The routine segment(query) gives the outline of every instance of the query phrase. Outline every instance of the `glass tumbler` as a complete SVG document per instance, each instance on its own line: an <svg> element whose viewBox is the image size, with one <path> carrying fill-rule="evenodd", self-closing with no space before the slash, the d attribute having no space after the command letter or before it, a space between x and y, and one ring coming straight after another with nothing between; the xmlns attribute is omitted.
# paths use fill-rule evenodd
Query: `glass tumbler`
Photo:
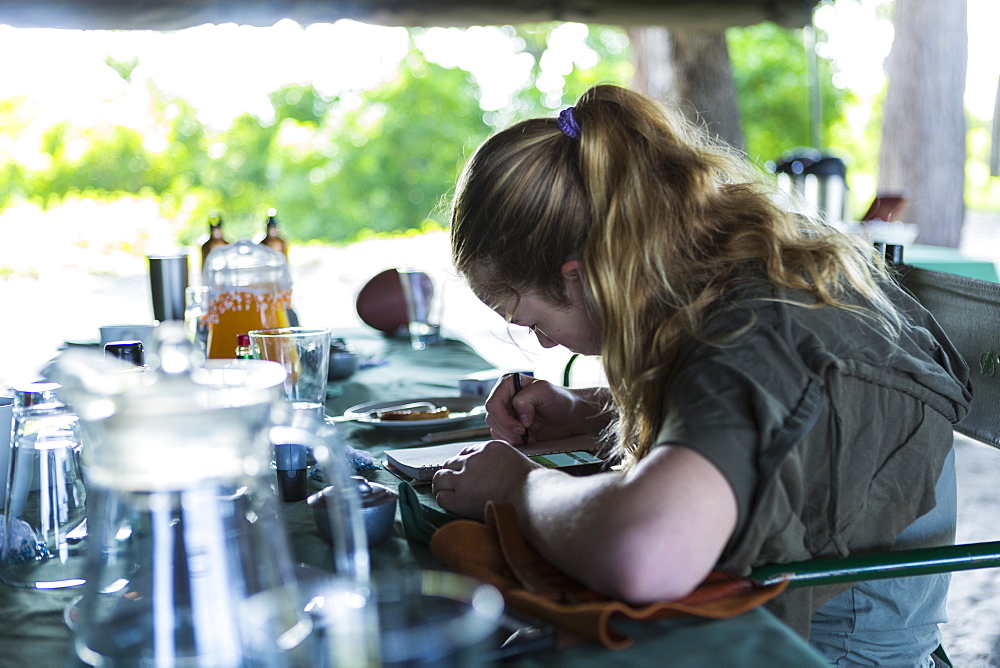
<svg viewBox="0 0 1000 668"><path fill-rule="evenodd" d="M422 350L429 346L442 342L441 327L444 306L443 283L436 286L433 279L425 272L410 268L397 268L406 303L410 339L413 350Z"/></svg>
<svg viewBox="0 0 1000 668"><path fill-rule="evenodd" d="M280 363L287 373L284 383L285 396L294 409L310 411L322 419L326 399L331 331L325 328L286 327L282 328L253 330L249 332L254 358Z"/></svg>
<svg viewBox="0 0 1000 668"><path fill-rule="evenodd" d="M15 389L11 454L5 490L3 532L0 541L0 580L11 585L30 588L51 589L84 585L82 540L85 535L86 495L80 460L82 440L78 419L56 395L59 385L55 383L33 383Z"/></svg>
<svg viewBox="0 0 1000 668"><path fill-rule="evenodd" d="M185 305L184 320L186 332L189 338L203 354L207 353L208 327L207 315L209 306L210 288L206 286L192 286L185 289Z"/></svg>

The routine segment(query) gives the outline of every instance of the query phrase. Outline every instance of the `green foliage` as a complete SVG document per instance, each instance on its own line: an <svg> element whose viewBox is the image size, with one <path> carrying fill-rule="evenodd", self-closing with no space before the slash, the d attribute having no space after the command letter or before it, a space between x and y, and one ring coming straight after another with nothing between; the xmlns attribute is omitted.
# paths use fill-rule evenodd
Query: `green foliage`
<svg viewBox="0 0 1000 668"><path fill-rule="evenodd" d="M970 209L993 210L1000 210L1000 180L990 175L989 170L992 136L991 122L980 119L971 114L967 114L968 135L966 169L966 204Z"/></svg>
<svg viewBox="0 0 1000 668"><path fill-rule="evenodd" d="M601 83L626 85L630 83L633 71L627 37L622 29L614 26L591 25L586 27L587 33L583 41L585 46L596 54L597 64L588 68L579 67L576 63L568 72L557 72L556 76L563 83L559 89L541 89L540 79L545 72L544 57L547 50L551 48L553 33L560 23L522 24L516 28L508 28L513 32L521 53L529 54L532 61L532 68L525 86L515 92L510 101L504 108L486 115L487 121L493 129L500 129L520 119L551 114L553 110L570 105L591 86Z"/></svg>
<svg viewBox="0 0 1000 668"><path fill-rule="evenodd" d="M331 109L336 124L323 124L312 137L314 149L278 152L275 170L280 176L280 189L275 202L285 221L295 220L296 235L308 239L349 240L367 230L386 232L416 228L435 214L440 199L452 188L463 161L466 146L484 137L488 131L477 103L478 90L463 70L445 68L427 63L418 51L411 51L401 64L398 76L391 82L362 94L361 105L334 104ZM296 119L283 119L287 130L309 131Z"/></svg>
<svg viewBox="0 0 1000 668"><path fill-rule="evenodd" d="M278 118L285 118L294 120L302 124L309 124L315 126L321 125L332 105L335 100L331 100L317 91L312 85L289 85L271 94L270 99Z"/></svg>
<svg viewBox="0 0 1000 668"><path fill-rule="evenodd" d="M768 22L753 26L731 29L726 33L748 154L764 161L777 159L788 149L813 145L810 128L812 115L810 97L813 84L802 31L785 29ZM821 117L825 136L820 138L820 148L825 148L831 138L830 128L843 123L846 92L833 86L829 61L820 58L818 80L821 92Z"/></svg>
<svg viewBox="0 0 1000 668"><path fill-rule="evenodd" d="M558 23L504 29L522 51L531 55L534 65L528 84L500 111L484 114L478 103L482 93L467 71L432 64L412 46L393 79L346 99L328 96L308 84L292 83L270 93L273 116L262 118L245 113L221 131L205 125L188 101L132 77L140 61L104 60L124 81L123 96L144 84L150 104L145 128L104 125L80 128L67 121L57 122L43 131L36 151L45 158L28 165L0 156L0 209L22 199L53 207L66 198L81 197L109 200L125 196L156 197L166 217L189 215L189 223L178 242L196 244L212 211L222 212L226 236L231 239L260 235L267 209L276 207L285 236L295 243L313 240L345 242L368 235L446 226L445 202L468 155L493 129L520 117L550 113L599 81L627 82L631 69L621 30L601 26L589 27L584 41L597 55L597 66L560 72L562 89L542 91L536 84L544 71L544 57ZM16 101L0 101L0 142L12 141L33 121Z"/></svg>
<svg viewBox="0 0 1000 668"><path fill-rule="evenodd" d="M567 36L565 24L543 23L501 28L518 53L530 56L531 68L524 83L501 109L481 110L481 89L469 72L432 63L412 44L422 29L411 29L411 47L393 78L368 89L331 97L308 83L290 83L270 93L272 112L263 118L244 113L223 130L206 125L190 102L138 77L139 59L103 61L122 78L122 96L141 95L150 102L147 117L134 127L101 124L82 128L64 119L39 130L35 113L23 99L0 100L0 210L22 200L53 207L68 198L87 197L106 200L138 196L156 198L166 218L185 216L189 223L178 242L196 244L212 211L221 211L229 239L260 235L268 208L277 208L284 235L294 242L346 242L360 238L447 226L445 205L465 158L489 133L524 117L554 114L596 83L629 84L633 71L625 31L613 26L570 27L571 34L582 40L595 64L553 58L553 43ZM811 141L811 74L802 32L767 23L726 31L748 154L762 164ZM859 115L855 95L834 85L834 64L820 58L822 148L846 160L855 207L864 206L874 193L881 121L879 100ZM970 118L969 204L1000 207L1000 187L984 173L990 128Z"/></svg>
<svg viewBox="0 0 1000 668"><path fill-rule="evenodd" d="M244 113L222 130L205 125L190 102L132 77L139 60L105 61L124 80L122 96L143 85L150 104L145 128L105 125L78 128L68 121L56 122L41 133L37 149L41 159L26 164L0 154L0 208L22 199L52 206L69 197L117 198L126 195L155 197L166 216L189 215L180 243L197 243L211 211L221 211L229 239L260 235L267 209L276 207L286 237L295 243L315 240L346 242L360 237L447 225L445 204L466 156L492 131L524 117L552 114L598 82L629 84L632 68L625 32L612 26L587 26L582 39L596 65L560 61L548 55L556 37L567 38L561 23L502 28L518 52L530 56L531 68L526 81L503 108L483 113L479 86L468 72L431 63L412 44L420 29L411 30L411 48L391 80L344 97L329 96L309 84L290 83L269 94L273 113L264 118ZM810 73L802 32L764 24L726 31L748 153L761 162L779 158L784 151L810 143ZM849 177L876 170L879 118L872 116L861 141L846 121L845 109L855 101L849 92L832 86L831 64L820 59L824 145L848 162ZM15 142L34 121L19 100L0 100L0 142Z"/></svg>
<svg viewBox="0 0 1000 668"><path fill-rule="evenodd" d="M117 73L126 82L130 81L132 73L139 63L139 59L134 57L126 61L120 61L109 56L105 58L105 63Z"/></svg>
<svg viewBox="0 0 1000 668"><path fill-rule="evenodd" d="M811 93L813 84L803 31L787 29L768 23L727 30L727 37L748 155L762 165L780 159L784 153L811 145ZM860 103L852 91L834 86L834 63L819 57L817 70L821 103L819 149L845 160L853 208L864 209L874 195L881 133L881 102L875 103L860 127L851 126L846 111L858 107ZM818 31L817 41L825 40L825 33Z"/></svg>

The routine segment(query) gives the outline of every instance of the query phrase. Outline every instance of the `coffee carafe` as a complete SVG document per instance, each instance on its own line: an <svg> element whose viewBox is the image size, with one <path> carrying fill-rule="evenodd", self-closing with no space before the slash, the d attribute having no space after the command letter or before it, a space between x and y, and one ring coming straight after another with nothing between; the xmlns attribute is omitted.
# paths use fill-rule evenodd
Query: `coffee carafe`
<svg viewBox="0 0 1000 668"><path fill-rule="evenodd" d="M89 532L83 595L67 614L74 628L74 644L78 658L93 665L285 666L298 664L297 654L313 627L305 612L272 484L270 433L282 408L284 369L276 363L259 360L202 361L180 325L168 321L160 327L150 371L144 375L109 373L101 360L88 358L85 350L64 353L54 370L89 439L83 462L93 508L88 508Z"/></svg>

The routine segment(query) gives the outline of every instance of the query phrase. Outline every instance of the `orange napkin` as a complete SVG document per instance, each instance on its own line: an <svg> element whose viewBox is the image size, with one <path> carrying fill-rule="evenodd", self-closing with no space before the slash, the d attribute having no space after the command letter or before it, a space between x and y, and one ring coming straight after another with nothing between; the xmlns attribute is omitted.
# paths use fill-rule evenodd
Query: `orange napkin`
<svg viewBox="0 0 1000 668"><path fill-rule="evenodd" d="M769 586L760 586L745 578L714 570L697 589L685 598L676 601L655 603L637 607L607 597L582 585L547 562L521 535L513 506L489 502L486 507L486 524L469 520L457 520L444 525L433 534L430 544L431 552L453 570L466 574L498 587L508 605L546 621L577 638L599 642L609 649L622 649L631 645L632 639L614 630L610 623L615 617L639 620L692 616L715 619L733 617L748 611L779 594L787 586L787 582Z"/></svg>

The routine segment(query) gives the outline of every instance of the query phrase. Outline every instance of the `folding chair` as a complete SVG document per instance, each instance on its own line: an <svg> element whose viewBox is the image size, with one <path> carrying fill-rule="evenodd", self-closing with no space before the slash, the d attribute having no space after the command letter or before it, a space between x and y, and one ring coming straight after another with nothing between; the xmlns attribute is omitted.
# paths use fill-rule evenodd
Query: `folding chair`
<svg viewBox="0 0 1000 668"><path fill-rule="evenodd" d="M965 418L955 426L956 431L984 444L1000 449L1000 284L971 278L931 271L905 265L896 265L901 285L931 312L970 366L974 397L973 406ZM764 566L754 570L749 577L762 584L772 584L787 580L791 588L940 573L1000 566L1000 541L905 550Z"/></svg>

